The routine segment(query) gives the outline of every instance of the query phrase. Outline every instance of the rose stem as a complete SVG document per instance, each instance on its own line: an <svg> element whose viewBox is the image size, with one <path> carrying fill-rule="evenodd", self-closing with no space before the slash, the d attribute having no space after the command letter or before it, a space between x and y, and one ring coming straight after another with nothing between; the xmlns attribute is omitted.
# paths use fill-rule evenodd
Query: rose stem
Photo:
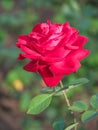
<svg viewBox="0 0 98 130"><path fill-rule="evenodd" d="M64 89L63 94L64 96L68 107L72 106L70 104L70 102L68 98L65 90ZM62 81L60 81L60 84L61 88L64 88ZM74 123L77 123L75 116L74 118ZM77 125L76 125L74 130L77 130ZM73 114L74 116L74 114L71 110L71 114Z"/></svg>
<svg viewBox="0 0 98 130"><path fill-rule="evenodd" d="M65 98L68 108L69 107L71 106L69 100L65 91L63 91L63 94ZM60 81L60 85L62 89L64 87L62 81Z"/></svg>

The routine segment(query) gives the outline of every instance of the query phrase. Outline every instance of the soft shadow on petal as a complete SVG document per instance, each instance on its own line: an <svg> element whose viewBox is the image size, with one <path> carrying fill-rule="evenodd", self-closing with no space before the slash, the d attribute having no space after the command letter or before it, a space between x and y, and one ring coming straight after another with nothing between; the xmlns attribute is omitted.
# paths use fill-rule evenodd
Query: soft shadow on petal
<svg viewBox="0 0 98 130"><path fill-rule="evenodd" d="M37 72L38 70L38 68L37 61L32 61L23 67L24 69L24 70L32 72Z"/></svg>
<svg viewBox="0 0 98 130"><path fill-rule="evenodd" d="M51 87L55 87L58 83L59 84L60 81L63 77L63 75L53 75L51 71L50 72L49 68L45 67L47 68L44 68L40 70L39 71L39 72L47 86L53 88Z"/></svg>

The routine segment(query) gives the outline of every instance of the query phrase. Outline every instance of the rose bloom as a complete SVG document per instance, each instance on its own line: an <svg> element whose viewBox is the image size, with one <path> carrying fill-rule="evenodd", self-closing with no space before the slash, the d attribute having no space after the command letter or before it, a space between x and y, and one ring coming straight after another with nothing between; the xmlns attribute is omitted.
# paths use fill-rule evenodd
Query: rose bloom
<svg viewBox="0 0 98 130"><path fill-rule="evenodd" d="M28 71L38 73L41 75L44 81L48 87L55 87L60 81L63 77L77 71L80 67L81 66L80 61L89 55L89 50L87 50L83 48L84 44L88 41L88 38L85 36L80 36L79 33L76 28L71 27L68 22L67 22L63 24L56 23L52 24L51 23L49 20L47 23L40 23L36 25L35 26L29 34L25 35L21 35L18 37L18 41L16 45L17 47L21 49L24 53L20 54L18 58L20 60L26 59L24 58L30 59L30 62L26 65L24 67L25 70Z"/></svg>

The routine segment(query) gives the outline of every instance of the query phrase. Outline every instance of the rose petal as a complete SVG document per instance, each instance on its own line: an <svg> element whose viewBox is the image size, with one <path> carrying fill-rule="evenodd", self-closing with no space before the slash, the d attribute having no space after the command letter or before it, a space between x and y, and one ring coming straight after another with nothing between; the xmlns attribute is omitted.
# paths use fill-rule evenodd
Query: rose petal
<svg viewBox="0 0 98 130"><path fill-rule="evenodd" d="M24 55L25 54L19 54L18 60L22 60L26 58Z"/></svg>
<svg viewBox="0 0 98 130"><path fill-rule="evenodd" d="M24 70L32 72L38 72L38 66L37 61L32 61L23 67L24 69Z"/></svg>
<svg viewBox="0 0 98 130"><path fill-rule="evenodd" d="M20 47L22 51L23 51L29 55L31 55L33 59L33 57L36 58L34 57L39 58L41 55L36 52L33 50L32 50L25 46L21 45Z"/></svg>
<svg viewBox="0 0 98 130"><path fill-rule="evenodd" d="M72 73L77 71L81 65L78 60L73 60L75 59L72 60L71 58L69 62L68 59L66 62L66 59L64 63L64 61L60 62L57 62L52 65L51 64L50 70L57 75L68 75Z"/></svg>
<svg viewBox="0 0 98 130"><path fill-rule="evenodd" d="M81 60L88 56L90 53L90 51L89 50L85 50L81 49L79 51L79 49L76 51L72 51L68 56L69 60L70 59L74 58L73 59Z"/></svg>
<svg viewBox="0 0 98 130"><path fill-rule="evenodd" d="M54 23L55 24L50 24L49 29L49 33L52 34L58 34L62 32L63 25L62 24ZM52 36L52 35L51 34L51 36Z"/></svg>
<svg viewBox="0 0 98 130"><path fill-rule="evenodd" d="M33 31L38 33L41 34L47 34L49 30L49 25L46 23L42 23L40 24L34 25L36 26L32 29L32 33Z"/></svg>
<svg viewBox="0 0 98 130"><path fill-rule="evenodd" d="M62 48L58 48L46 54L46 57L42 57L42 60L50 63L60 61L66 57L70 52L71 51L66 49L66 51L64 47L60 47Z"/></svg>
<svg viewBox="0 0 98 130"><path fill-rule="evenodd" d="M52 72L48 69L50 68L45 67L47 68L44 68L40 70L39 71L39 72L47 86L50 87L54 87L58 84L59 84L60 81L63 77L63 75L53 75Z"/></svg>
<svg viewBox="0 0 98 130"><path fill-rule="evenodd" d="M18 60L24 60L22 59L28 58L32 60L39 60L41 58L39 57L27 54L20 54L18 58Z"/></svg>
<svg viewBox="0 0 98 130"><path fill-rule="evenodd" d="M73 43L74 46L78 46L79 48L83 48L84 45L87 41L88 43L88 38L85 36L78 36L76 41L74 42Z"/></svg>
<svg viewBox="0 0 98 130"><path fill-rule="evenodd" d="M22 35L18 36L18 41L16 45L16 46L20 48L21 45L26 45L29 38L28 35Z"/></svg>
<svg viewBox="0 0 98 130"><path fill-rule="evenodd" d="M76 28L72 28L69 23L70 22L67 22L63 24L63 26L62 30L67 36L71 36L73 33L77 32Z"/></svg>

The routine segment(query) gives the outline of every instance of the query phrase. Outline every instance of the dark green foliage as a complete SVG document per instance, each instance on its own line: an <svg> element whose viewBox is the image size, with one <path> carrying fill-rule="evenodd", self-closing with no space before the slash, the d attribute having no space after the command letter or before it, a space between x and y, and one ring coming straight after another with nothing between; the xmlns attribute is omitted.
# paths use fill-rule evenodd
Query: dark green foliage
<svg viewBox="0 0 98 130"><path fill-rule="evenodd" d="M56 120L53 124L53 126L54 130L64 130L66 123L64 118L60 118Z"/></svg>
<svg viewBox="0 0 98 130"><path fill-rule="evenodd" d="M82 118L81 118L83 122L85 122L93 119L98 116L98 112L92 111L94 110L91 110L87 111L82 114Z"/></svg>
<svg viewBox="0 0 98 130"><path fill-rule="evenodd" d="M87 110L88 108L88 106L85 102L81 101L75 101L72 106L69 107L70 110L78 112L82 112Z"/></svg>

